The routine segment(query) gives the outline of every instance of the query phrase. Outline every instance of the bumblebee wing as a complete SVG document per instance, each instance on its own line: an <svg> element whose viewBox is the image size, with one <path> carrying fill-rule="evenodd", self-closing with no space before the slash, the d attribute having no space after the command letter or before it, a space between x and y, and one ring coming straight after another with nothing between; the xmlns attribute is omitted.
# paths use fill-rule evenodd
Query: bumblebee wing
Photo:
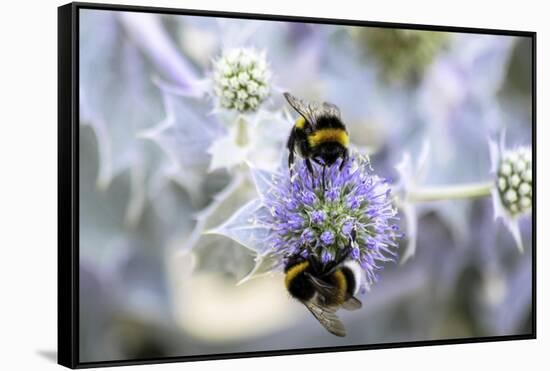
<svg viewBox="0 0 550 371"><path fill-rule="evenodd" d="M298 98L287 92L282 93L288 102L299 114L305 118L307 123L314 126L316 121L315 116L312 110L311 104L306 102L299 98Z"/></svg>
<svg viewBox="0 0 550 371"><path fill-rule="evenodd" d="M303 302L304 304L325 329L336 336L343 337L346 335L346 331L344 325L339 319L336 314L336 308L332 307L324 307L320 305L313 301L306 301L308 302Z"/></svg>
<svg viewBox="0 0 550 371"><path fill-rule="evenodd" d="M323 104L323 108L324 114L340 119L341 117L340 109L335 105L331 103L325 102Z"/></svg>
<svg viewBox="0 0 550 371"><path fill-rule="evenodd" d="M316 289L319 294L324 298L329 297L333 294L336 287L325 282L310 274L306 272L306 274ZM363 306L360 300L353 296L350 296L342 305L343 308L350 311L359 309Z"/></svg>
<svg viewBox="0 0 550 371"><path fill-rule="evenodd" d="M360 300L353 296L352 296L348 298L342 305L343 308L349 311L357 310L361 308L362 306L362 304Z"/></svg>
<svg viewBox="0 0 550 371"><path fill-rule="evenodd" d="M306 275L315 288L318 293L324 298L329 297L333 295L335 290L336 290L336 287L330 284L325 282L318 278L307 272L305 272Z"/></svg>
<svg viewBox="0 0 550 371"><path fill-rule="evenodd" d="M315 129L319 117L324 117L328 116L335 117L340 119L340 112L339 108L335 105L331 103L325 102L322 104L315 102L307 102L299 98L298 98L287 92L286 91L283 95L291 106L301 115L305 118L308 123Z"/></svg>

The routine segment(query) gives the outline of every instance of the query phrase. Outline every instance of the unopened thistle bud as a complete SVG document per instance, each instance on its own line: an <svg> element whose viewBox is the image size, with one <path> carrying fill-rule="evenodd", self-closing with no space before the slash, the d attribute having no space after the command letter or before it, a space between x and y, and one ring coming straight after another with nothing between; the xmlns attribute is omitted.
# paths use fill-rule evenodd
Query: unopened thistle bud
<svg viewBox="0 0 550 371"><path fill-rule="evenodd" d="M532 160L531 149L526 147L521 147L514 150L507 150L502 153L498 166L496 176L496 184L501 202L505 210L513 216L515 216L529 212L532 206Z"/></svg>
<svg viewBox="0 0 550 371"><path fill-rule="evenodd" d="M270 80L271 76L266 59L265 53L260 53L252 49L239 48L226 51L219 59L214 62L213 80L214 86L214 93L219 100L220 107L231 110L236 110L241 113L256 111L261 104L266 100L270 93Z"/></svg>

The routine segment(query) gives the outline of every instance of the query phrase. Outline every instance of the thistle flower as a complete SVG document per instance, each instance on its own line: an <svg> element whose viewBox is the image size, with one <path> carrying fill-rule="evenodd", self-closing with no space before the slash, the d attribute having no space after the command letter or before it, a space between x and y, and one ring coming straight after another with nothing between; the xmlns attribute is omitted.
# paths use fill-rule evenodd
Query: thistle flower
<svg viewBox="0 0 550 371"><path fill-rule="evenodd" d="M426 170L426 162L429 152L429 144L425 144L416 164L413 164L410 154L406 153L400 164L396 167L400 175L400 184L395 188L401 193L400 206L406 219L407 229L410 239L402 259L403 262L414 255L416 250L417 216L416 203L475 198L492 196L495 219L501 219L512 234L519 250L523 250L518 221L520 217L529 215L531 211L533 190L532 177L532 159L531 148L521 147L511 150L504 147L505 138L502 134L499 145L493 141L489 142L491 161L491 172L494 177L489 181L461 184L429 186L420 184Z"/></svg>
<svg viewBox="0 0 550 371"><path fill-rule="evenodd" d="M491 192L492 196L495 215L495 219L501 218L512 234L520 251L524 251L519 229L518 218L531 214L533 189L532 176L532 152L531 148L525 147L520 147L513 149L505 149L505 137L503 133L498 144L494 141L490 141L490 149L492 169L494 176L494 186Z"/></svg>
<svg viewBox="0 0 550 371"><path fill-rule="evenodd" d="M498 193L502 204L511 215L517 215L531 211L532 189L532 169L531 150L525 147L521 147L516 150L509 150L504 152L498 166L496 182L497 182Z"/></svg>
<svg viewBox="0 0 550 371"><path fill-rule="evenodd" d="M312 178L303 160L296 163L293 177L282 177L269 188L263 202L269 213L262 221L271 228L267 243L273 253L283 258L293 254L314 255L323 262L342 256L344 249L349 249L350 258L357 260L365 271L368 285L377 279L376 271L380 268L378 262L394 261L396 257L397 238L401 237L398 226L393 223L397 218L388 183L377 176L369 173L369 160L356 154L340 171L338 162L326 170L326 182L324 191L320 175L322 170L321 165L314 165L314 172L318 175ZM355 240L352 239L352 231L355 231Z"/></svg>
<svg viewBox="0 0 550 371"><path fill-rule="evenodd" d="M224 223L208 232L227 236L257 253L256 268L240 282L281 268L287 257L298 254L304 257L313 256L324 262L340 258L347 251L349 258L358 261L364 272L362 290L377 280L377 270L381 268L379 262L396 261L397 240L403 236L394 222L397 218L388 182L370 172L370 165L367 158L354 153L340 171L340 161L325 169L325 189L321 183L322 166L314 164L313 169L316 175L312 177L303 161L294 162L293 177L289 176L286 168L282 174L251 168L253 179L260 197L245 205Z"/></svg>
<svg viewBox="0 0 550 371"><path fill-rule="evenodd" d="M214 62L213 80L214 88L213 86L214 94L218 97L220 106L229 110L236 110L241 113L256 111L261 104L266 100L270 92L270 82L271 76L266 59L265 53L260 53L252 49L240 48L227 50L220 58Z"/></svg>

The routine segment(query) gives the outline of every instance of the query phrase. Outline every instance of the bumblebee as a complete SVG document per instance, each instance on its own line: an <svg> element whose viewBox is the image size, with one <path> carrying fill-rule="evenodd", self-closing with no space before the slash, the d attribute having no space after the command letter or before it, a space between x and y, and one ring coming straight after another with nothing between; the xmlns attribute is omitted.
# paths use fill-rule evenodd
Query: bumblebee
<svg viewBox="0 0 550 371"><path fill-rule="evenodd" d="M359 289L359 283L361 279L361 269L357 261L346 259L348 254L344 254L339 260L326 263L322 263L312 255L307 259L299 255L290 256L285 267L285 287L292 297L304 304L325 329L336 336L342 337L346 335L345 327L336 314L338 309L355 310L361 308L362 304L355 296Z"/></svg>
<svg viewBox="0 0 550 371"><path fill-rule="evenodd" d="M333 165L341 157L340 171L349 157L348 149L349 141L349 136L346 127L342 122L339 108L333 104L325 102L321 104L313 102L306 102L296 97L285 91L284 96L288 102L300 115L292 129L288 139L287 146L289 151L288 164L290 170L294 160L296 151L304 158L308 170L314 177L314 173L311 161L315 162L323 167L323 188L324 186L324 177L325 167Z"/></svg>

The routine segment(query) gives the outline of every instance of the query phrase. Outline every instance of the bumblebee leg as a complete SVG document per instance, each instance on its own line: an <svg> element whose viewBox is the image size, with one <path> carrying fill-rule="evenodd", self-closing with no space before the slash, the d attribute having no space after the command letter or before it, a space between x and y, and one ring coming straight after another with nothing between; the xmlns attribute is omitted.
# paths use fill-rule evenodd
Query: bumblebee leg
<svg viewBox="0 0 550 371"><path fill-rule="evenodd" d="M349 153L347 148L343 154L342 160L340 166L339 165L339 169L341 172L343 168L348 159L349 155Z"/></svg>
<svg viewBox="0 0 550 371"><path fill-rule="evenodd" d="M347 259L351 252L351 245L348 245L343 249L341 254L338 256L339 257L328 264L327 264L325 268L325 272L322 276L328 276L330 275Z"/></svg>
<svg viewBox="0 0 550 371"><path fill-rule="evenodd" d="M310 254L308 258L311 267L311 271L315 273L316 274L320 274L324 271L325 267L324 264L319 261L311 251L313 250L311 248L310 250Z"/></svg>
<svg viewBox="0 0 550 371"><path fill-rule="evenodd" d="M309 158L306 158L305 160L306 166L311 175L312 185L313 190L315 188L314 179L314 171L311 162Z"/></svg>
<svg viewBox="0 0 550 371"><path fill-rule="evenodd" d="M355 242L356 238L356 231L355 227L354 227L351 232L350 244L351 246L352 242Z"/></svg>
<svg viewBox="0 0 550 371"><path fill-rule="evenodd" d="M356 240L356 231L355 227L354 227L351 232L350 235L349 243L344 247L342 257L340 260L340 262L341 262L347 258L351 252L353 247L352 246L353 244Z"/></svg>
<svg viewBox="0 0 550 371"><path fill-rule="evenodd" d="M352 249L352 243L355 242L356 238L356 231L354 227L351 232L351 236L349 240L349 244L345 246L342 250L342 253L337 256L338 258L334 260L326 266L326 271L325 275L329 275L333 273L339 265L345 261L351 253Z"/></svg>
<svg viewBox="0 0 550 371"><path fill-rule="evenodd" d="M292 173L292 166L294 162L295 136L295 129L293 128L287 142L287 146L289 153L288 161L288 165L291 175Z"/></svg>
<svg viewBox="0 0 550 371"><path fill-rule="evenodd" d="M288 158L288 163L289 171L292 177L293 170L292 166L294 163L294 157L295 155L293 150L290 150Z"/></svg>

